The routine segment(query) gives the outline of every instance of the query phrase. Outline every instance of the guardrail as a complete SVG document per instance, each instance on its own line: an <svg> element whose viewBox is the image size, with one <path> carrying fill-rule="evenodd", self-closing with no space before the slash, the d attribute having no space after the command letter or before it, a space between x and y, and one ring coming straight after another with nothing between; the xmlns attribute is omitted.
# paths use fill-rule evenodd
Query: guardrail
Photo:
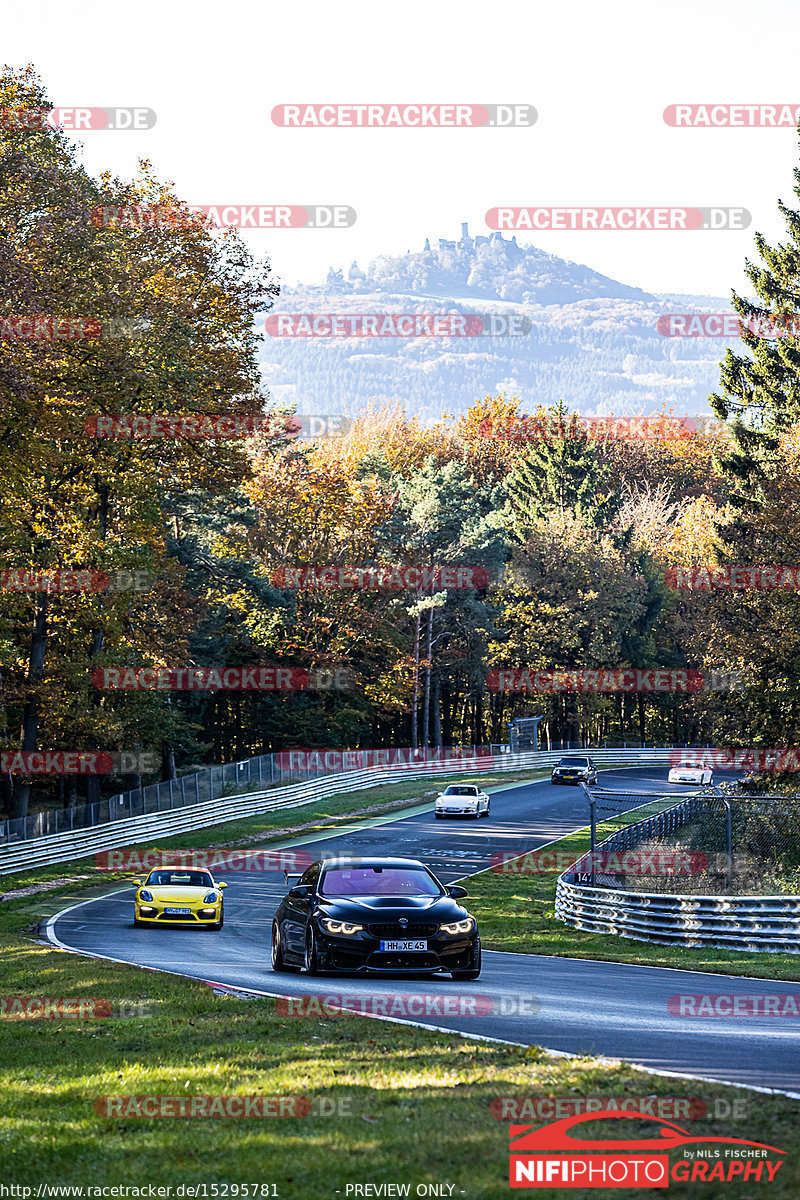
<svg viewBox="0 0 800 1200"><path fill-rule="evenodd" d="M563 757L561 750L477 757L454 761L341 772L298 784L227 797L156 813L115 820L90 828L60 833L0 846L0 875L79 858L99 851L140 844L154 836L167 837L270 811L299 807L338 793L364 790L383 783L476 771L507 772L522 769L549 768ZM670 750L586 750L599 766L660 766L668 763Z"/></svg>
<svg viewBox="0 0 800 1200"><path fill-rule="evenodd" d="M687 895L630 891L620 888L577 883L571 880L582 860L578 860L557 880L555 906L556 917L575 928L664 945L677 945L689 948L726 948L750 952L777 952L800 953L800 897L785 896ZM683 802L616 832L598 846L598 852L630 848L651 836L674 832L694 816L698 799L689 797Z"/></svg>
<svg viewBox="0 0 800 1200"><path fill-rule="evenodd" d="M467 758L510 753L509 747L494 745L487 747L387 748L372 750L330 750L281 751L214 766L171 779L140 786L135 789L105 797L93 803L78 803L62 808L43 809L23 817L0 820L0 846L18 841L89 828L125 818L160 812L241 794L247 788L260 792L266 789L323 777L333 773L383 766L414 766L429 762L458 761ZM585 753L587 748L565 743L548 747L550 753ZM610 746L605 742L603 749L628 750L627 742ZM630 749L648 749L646 745L632 743ZM514 752L533 752L531 746ZM661 749L654 743L650 749Z"/></svg>

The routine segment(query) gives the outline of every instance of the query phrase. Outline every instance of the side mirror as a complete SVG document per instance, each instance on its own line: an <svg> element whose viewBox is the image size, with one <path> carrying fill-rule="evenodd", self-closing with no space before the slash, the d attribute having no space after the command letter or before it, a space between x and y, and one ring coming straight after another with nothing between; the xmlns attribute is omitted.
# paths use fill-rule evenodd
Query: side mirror
<svg viewBox="0 0 800 1200"><path fill-rule="evenodd" d="M455 899L459 899L467 896L467 889L459 885L454 885L448 888L448 894Z"/></svg>
<svg viewBox="0 0 800 1200"><path fill-rule="evenodd" d="M137 887L141 887L142 885L142 881L141 879L137 879L133 881L133 886Z"/></svg>
<svg viewBox="0 0 800 1200"><path fill-rule="evenodd" d="M313 887L307 884L305 885L296 885L291 888L288 894L290 897L298 899L307 899L313 892Z"/></svg>
<svg viewBox="0 0 800 1200"><path fill-rule="evenodd" d="M216 885L220 890L224 889L228 886L226 882L221 882Z"/></svg>

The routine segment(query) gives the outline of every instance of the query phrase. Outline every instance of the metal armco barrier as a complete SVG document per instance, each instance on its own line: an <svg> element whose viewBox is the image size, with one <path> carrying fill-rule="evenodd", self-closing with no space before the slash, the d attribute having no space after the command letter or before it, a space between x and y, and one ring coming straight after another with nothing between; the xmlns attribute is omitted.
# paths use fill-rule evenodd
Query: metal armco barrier
<svg viewBox="0 0 800 1200"><path fill-rule="evenodd" d="M570 877L575 875L574 864L557 881L555 907L556 916L575 928L664 945L676 945L692 948L727 948L750 952L777 952L800 953L800 896L741 896L685 895L628 891L622 888L576 884ZM615 851L631 848L652 836L672 833L692 818L700 802L693 796L656 815L630 825L612 835L598 846L598 851Z"/></svg>
<svg viewBox="0 0 800 1200"><path fill-rule="evenodd" d="M157 836L163 838L266 812L302 806L339 793L363 790L385 783L443 775L457 775L463 772L508 772L521 769L549 768L563 757L562 750L486 756L407 767L382 767L371 770L345 771L298 784L218 799L176 809L129 818L123 818L85 829L55 834L0 846L0 875L81 858L99 851L140 844ZM660 750L585 750L598 763L609 767L668 766L671 748Z"/></svg>

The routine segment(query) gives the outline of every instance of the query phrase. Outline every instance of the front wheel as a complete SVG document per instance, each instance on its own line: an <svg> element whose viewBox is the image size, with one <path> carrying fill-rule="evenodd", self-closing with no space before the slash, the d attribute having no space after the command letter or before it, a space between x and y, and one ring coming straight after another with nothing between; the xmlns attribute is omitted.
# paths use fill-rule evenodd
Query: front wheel
<svg viewBox="0 0 800 1200"><path fill-rule="evenodd" d="M271 962L272 970L276 972L283 972L289 970L283 957L283 951L279 927L275 921L272 928L271 949Z"/></svg>
<svg viewBox="0 0 800 1200"><path fill-rule="evenodd" d="M487 819L490 815L490 803L487 803L487 806L484 814Z"/></svg>
<svg viewBox="0 0 800 1200"><path fill-rule="evenodd" d="M224 924L224 914L221 910L219 921L213 923L210 928L217 931L222 929Z"/></svg>
<svg viewBox="0 0 800 1200"><path fill-rule="evenodd" d="M307 974L312 975L319 974L317 944L313 926L309 925L307 929L304 960L305 969Z"/></svg>

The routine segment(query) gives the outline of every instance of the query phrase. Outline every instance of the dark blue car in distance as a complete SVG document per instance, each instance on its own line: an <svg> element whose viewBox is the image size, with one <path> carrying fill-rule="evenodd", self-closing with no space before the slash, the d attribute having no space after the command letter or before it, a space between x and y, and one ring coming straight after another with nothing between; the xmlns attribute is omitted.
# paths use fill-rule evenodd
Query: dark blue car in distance
<svg viewBox="0 0 800 1200"><path fill-rule="evenodd" d="M458 902L467 892L457 884L446 888L420 860L372 857L321 860L311 865L282 899L272 923L271 944L272 967L276 972L303 968L309 974L335 973L432 974L447 972L455 979L477 979L481 970L481 950L476 919Z"/></svg>

